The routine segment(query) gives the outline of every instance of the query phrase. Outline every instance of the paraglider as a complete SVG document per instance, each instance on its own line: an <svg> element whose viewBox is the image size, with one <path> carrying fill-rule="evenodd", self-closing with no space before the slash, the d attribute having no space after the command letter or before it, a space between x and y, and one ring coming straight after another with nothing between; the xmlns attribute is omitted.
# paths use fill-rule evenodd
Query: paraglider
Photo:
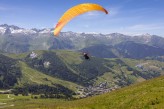
<svg viewBox="0 0 164 109"><path fill-rule="evenodd" d="M59 20L55 28L54 33L55 36L59 36L58 35L64 26L71 20L75 17L81 14L91 11L101 11L107 14L108 14L108 11L101 6L97 4L87 3L82 3L84 4L80 4L73 7L67 10Z"/></svg>
<svg viewBox="0 0 164 109"><path fill-rule="evenodd" d="M89 58L88 53L83 53L83 55L86 60L90 60L90 56Z"/></svg>

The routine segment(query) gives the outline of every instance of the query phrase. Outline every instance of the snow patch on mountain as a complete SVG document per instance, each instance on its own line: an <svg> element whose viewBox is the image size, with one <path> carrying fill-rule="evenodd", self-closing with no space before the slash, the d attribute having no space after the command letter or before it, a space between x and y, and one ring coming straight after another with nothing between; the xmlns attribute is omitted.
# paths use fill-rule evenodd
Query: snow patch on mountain
<svg viewBox="0 0 164 109"><path fill-rule="evenodd" d="M11 34L27 34L25 35L30 34L36 34L37 32L33 30L27 29L21 29L15 30L9 29L11 30Z"/></svg>
<svg viewBox="0 0 164 109"><path fill-rule="evenodd" d="M51 33L51 29L47 28L42 30L38 33L42 34Z"/></svg>
<svg viewBox="0 0 164 109"><path fill-rule="evenodd" d="M0 34L4 34L6 30L6 28L4 27L0 27Z"/></svg>

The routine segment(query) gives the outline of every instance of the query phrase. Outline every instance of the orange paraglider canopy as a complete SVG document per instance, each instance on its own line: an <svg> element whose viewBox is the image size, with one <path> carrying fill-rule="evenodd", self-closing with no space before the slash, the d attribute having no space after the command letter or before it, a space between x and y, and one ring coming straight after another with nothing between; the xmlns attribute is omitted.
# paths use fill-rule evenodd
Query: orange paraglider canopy
<svg viewBox="0 0 164 109"><path fill-rule="evenodd" d="M54 33L55 36L58 36L59 33L64 26L72 19L77 16L86 12L97 10L95 11L101 11L106 13L107 15L108 13L108 11L101 6L97 4L87 3L83 3L85 4L80 4L73 7L67 10L59 20L55 28Z"/></svg>

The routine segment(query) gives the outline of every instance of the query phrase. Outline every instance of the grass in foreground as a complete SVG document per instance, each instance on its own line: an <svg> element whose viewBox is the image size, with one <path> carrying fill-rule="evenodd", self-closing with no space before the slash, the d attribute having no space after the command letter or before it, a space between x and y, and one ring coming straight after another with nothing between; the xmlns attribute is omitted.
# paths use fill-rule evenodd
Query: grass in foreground
<svg viewBox="0 0 164 109"><path fill-rule="evenodd" d="M150 80L137 84L127 87L105 94L93 97L82 99L81 100L69 101L54 99L31 99L30 95L26 97L22 96L11 96L15 99L6 101L6 102L10 104L14 104L14 106L5 108L6 109L164 109L164 76L161 76L161 77Z"/></svg>

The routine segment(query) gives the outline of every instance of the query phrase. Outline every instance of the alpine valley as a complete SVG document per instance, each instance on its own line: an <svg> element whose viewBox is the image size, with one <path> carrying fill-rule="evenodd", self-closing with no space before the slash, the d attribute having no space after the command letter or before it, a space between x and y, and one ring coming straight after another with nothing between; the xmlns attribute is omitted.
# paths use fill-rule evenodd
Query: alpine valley
<svg viewBox="0 0 164 109"><path fill-rule="evenodd" d="M56 108L63 109L70 107L70 109L74 108L81 109L106 109L105 107L111 106L111 108L118 108L122 107L127 108L150 108L156 107L158 108L162 108L164 102L162 92L164 86L162 85L164 72L164 37L160 36L147 34L130 36L119 33L104 34L98 33L85 33L65 32L61 32L58 37L54 37L53 33L53 29L46 28L44 29L26 29L11 25L4 24L0 26L0 93L2 93L0 97L0 109L5 107L10 108L24 109L29 108L52 109ZM136 92L136 98L137 94L142 95L142 102L132 97L132 92ZM91 60L86 60L83 56L84 51L89 54ZM129 99L133 100L132 104L137 103L137 105L133 105L126 107ZM113 99L115 103L124 100L123 104L115 105L111 104ZM152 94L151 100L147 95ZM81 100L75 100L74 99L84 98ZM159 94L154 95L158 90ZM8 98L5 98L6 94L8 94ZM6 99L7 100L2 102L2 99ZM107 100L106 96L111 98ZM63 101L65 100L72 100L74 101ZM25 105L19 105L20 102ZM56 98L52 100L48 98ZM53 100L56 104L52 104ZM100 104L102 100L104 104ZM151 91L147 90L151 89Z"/></svg>

